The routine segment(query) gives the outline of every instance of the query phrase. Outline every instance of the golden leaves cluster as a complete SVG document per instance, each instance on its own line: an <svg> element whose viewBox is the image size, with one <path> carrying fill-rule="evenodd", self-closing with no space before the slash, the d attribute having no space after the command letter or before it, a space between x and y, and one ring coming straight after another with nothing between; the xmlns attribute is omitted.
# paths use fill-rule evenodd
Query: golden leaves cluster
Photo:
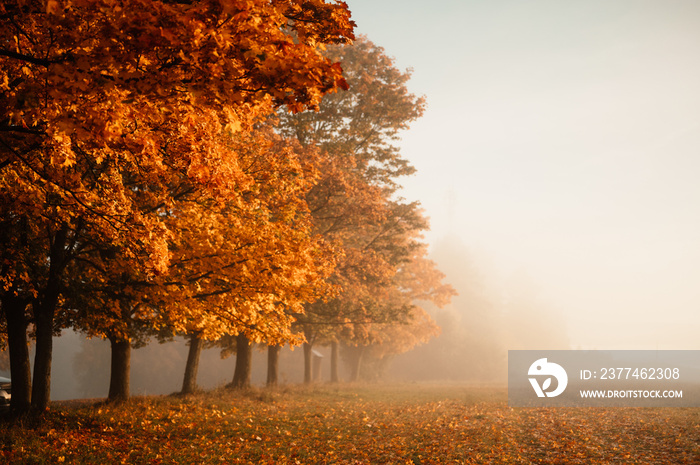
<svg viewBox="0 0 700 465"><path fill-rule="evenodd" d="M325 43L343 43L354 38L347 4L323 1L195 0L188 2L137 0L10 0L0 4L0 201L3 224L30 237L26 242L4 237L2 289L23 292L42 284L41 263L46 261L53 231L67 228L72 254L66 294L84 310L64 317L82 319L81 325L102 336L111 331L128 340L134 319L155 329L168 325L177 330L208 330L212 338L225 331L255 330L267 337L287 337L292 314L303 301L317 297L332 259L309 228L303 196L314 175L298 161L297 149L259 125L276 106L286 105L292 112L315 107L324 94L346 86L340 66L319 53Z"/></svg>

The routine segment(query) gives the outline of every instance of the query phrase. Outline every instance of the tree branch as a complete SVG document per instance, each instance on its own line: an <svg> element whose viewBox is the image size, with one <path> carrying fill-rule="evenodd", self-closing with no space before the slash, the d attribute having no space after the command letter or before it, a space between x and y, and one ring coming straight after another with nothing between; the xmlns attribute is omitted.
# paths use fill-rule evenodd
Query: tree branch
<svg viewBox="0 0 700 465"><path fill-rule="evenodd" d="M0 49L0 56L5 56L41 66L47 67L52 64L59 63L67 61L73 57L70 55L64 55L58 58L54 59L45 59L39 58L29 55L11 51L4 49Z"/></svg>

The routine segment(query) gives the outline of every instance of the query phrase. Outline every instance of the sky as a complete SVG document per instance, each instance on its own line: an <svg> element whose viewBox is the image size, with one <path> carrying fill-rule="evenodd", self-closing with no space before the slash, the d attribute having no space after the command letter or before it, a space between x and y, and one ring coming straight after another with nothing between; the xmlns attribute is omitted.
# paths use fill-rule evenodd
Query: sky
<svg viewBox="0 0 700 465"><path fill-rule="evenodd" d="M526 274L543 303L563 318L572 348L605 349L700 349L700 155L700 1L602 0L568 1L347 0L359 32L384 49L400 69L413 68L410 91L427 97L427 113L402 136L402 153L419 171L403 182L405 198L420 201L433 225L425 240L433 244L448 235L457 235L495 280L506 283L511 274Z"/></svg>

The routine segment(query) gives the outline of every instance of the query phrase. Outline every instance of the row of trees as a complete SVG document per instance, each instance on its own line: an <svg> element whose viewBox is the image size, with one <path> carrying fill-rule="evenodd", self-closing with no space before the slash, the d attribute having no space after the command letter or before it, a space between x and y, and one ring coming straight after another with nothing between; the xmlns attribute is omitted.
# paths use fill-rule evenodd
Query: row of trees
<svg viewBox="0 0 700 465"><path fill-rule="evenodd" d="M336 344L342 340L358 348L381 344L388 351L402 351L437 331L416 300L447 301L452 291L425 255L419 232L427 225L417 205L397 198L398 177L413 172L396 147L397 134L422 113L423 101L405 90L409 74L398 71L380 49L364 38L353 42L353 24L346 4L316 0L184 0L11 0L0 5L0 297L13 381L12 409L42 411L49 405L52 337L65 327L110 340L112 353L109 399L128 398L130 349L155 335L164 339L181 333L191 340L183 392L194 390L199 352L205 340L227 345L238 354L234 385L246 385L251 342L268 344L272 361L281 345L304 343L309 355L313 344ZM29 369L28 336L37 341L33 379Z"/></svg>

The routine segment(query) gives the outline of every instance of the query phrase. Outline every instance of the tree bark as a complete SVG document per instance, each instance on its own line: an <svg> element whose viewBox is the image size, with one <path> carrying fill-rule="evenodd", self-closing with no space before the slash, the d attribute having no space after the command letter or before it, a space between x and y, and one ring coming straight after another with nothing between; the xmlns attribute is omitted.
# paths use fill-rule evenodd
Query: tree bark
<svg viewBox="0 0 700 465"><path fill-rule="evenodd" d="M268 346L268 353L267 376L267 383L266 383L268 387L276 386L278 383L279 354L282 346L273 345L275 346Z"/></svg>
<svg viewBox="0 0 700 465"><path fill-rule="evenodd" d="M252 349L252 347L244 332L237 335L236 344L237 349L236 356L236 363L232 385L234 388L241 389L249 388L251 384Z"/></svg>
<svg viewBox="0 0 700 465"><path fill-rule="evenodd" d="M197 389L197 378L198 368L203 342L199 332L191 332L189 335L189 348L181 394L193 394Z"/></svg>
<svg viewBox="0 0 700 465"><path fill-rule="evenodd" d="M15 296L4 296L1 304L7 327L10 368L12 383L11 412L22 413L28 411L31 405L31 369L27 333L28 324L25 311L28 304L28 299L21 299Z"/></svg>
<svg viewBox="0 0 700 465"><path fill-rule="evenodd" d="M50 400L51 376L52 351L53 343L53 322L55 310L50 304L37 306L46 308L40 308L35 314L36 353L35 354L33 382L31 401L32 409L36 411L45 411L48 407Z"/></svg>
<svg viewBox="0 0 700 465"><path fill-rule="evenodd" d="M31 402L31 409L37 412L42 412L46 410L50 401L52 348L54 324L54 317L60 293L61 281L66 259L66 246L68 227L64 225L54 236L50 249L50 262L47 282L45 287L33 305L34 313L36 341L36 347Z"/></svg>
<svg viewBox="0 0 700 465"><path fill-rule="evenodd" d="M130 393L130 364L131 346L130 341L119 340L110 338L111 348L111 365L110 382L108 400L112 402L119 402L128 400Z"/></svg>
<svg viewBox="0 0 700 465"><path fill-rule="evenodd" d="M308 342L304 342L303 346L304 360L304 384L310 384L312 381L312 345Z"/></svg>
<svg viewBox="0 0 700 465"><path fill-rule="evenodd" d="M330 378L331 383L338 383L339 381L338 369L339 353L339 344L336 340L331 343L331 360L330 362L331 366L330 370L331 370Z"/></svg>

